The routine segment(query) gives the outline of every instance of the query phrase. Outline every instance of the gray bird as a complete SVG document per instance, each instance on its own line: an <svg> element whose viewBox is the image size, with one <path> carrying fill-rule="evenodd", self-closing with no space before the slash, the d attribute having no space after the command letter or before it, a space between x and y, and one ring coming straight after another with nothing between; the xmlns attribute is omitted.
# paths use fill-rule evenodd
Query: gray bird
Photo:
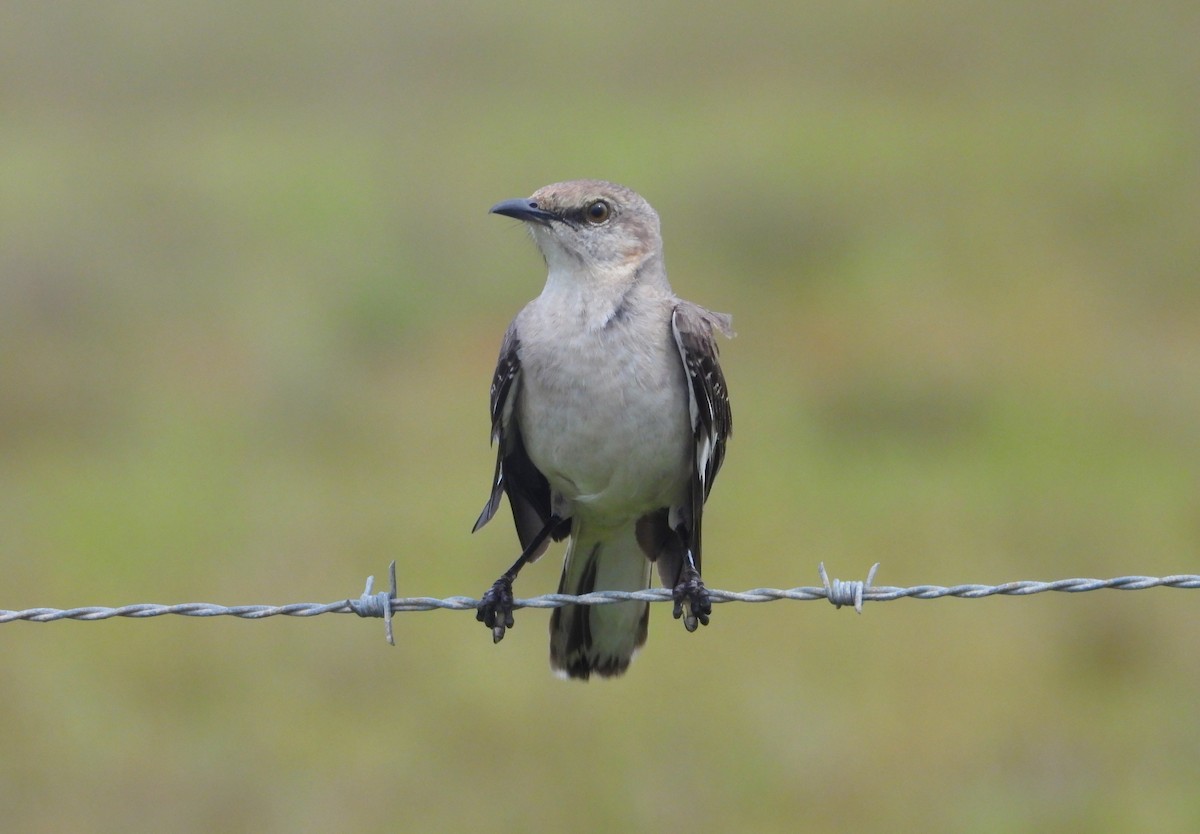
<svg viewBox="0 0 1200 834"><path fill-rule="evenodd" d="M721 465L733 422L713 331L732 337L731 319L676 297L666 279L658 215L641 196L625 187L593 179L546 185L530 197L500 202L489 211L525 222L549 269L543 292L520 311L505 334L491 388L492 440L499 447L491 495L473 529L478 530L494 516L503 494L507 494L523 553L483 596L477 614L498 642L513 623L512 582L524 564L536 560L553 541L570 537L558 592L578 595L601 590L643 590L649 587L652 561L665 587L673 588L674 614L691 631L708 622L712 604L700 576L702 510ZM572 605L554 610L550 623L550 662L557 674L581 679L622 674L647 636L649 603L633 601L599 606Z"/></svg>

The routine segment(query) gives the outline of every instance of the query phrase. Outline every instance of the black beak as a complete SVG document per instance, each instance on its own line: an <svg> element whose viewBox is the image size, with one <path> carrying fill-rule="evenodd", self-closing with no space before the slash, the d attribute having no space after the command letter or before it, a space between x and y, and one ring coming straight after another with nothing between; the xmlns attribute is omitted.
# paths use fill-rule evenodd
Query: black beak
<svg viewBox="0 0 1200 834"><path fill-rule="evenodd" d="M489 213L499 214L527 222L538 223L549 227L551 221L560 219L557 215L546 211L539 208L537 202L528 198L519 198L502 201L490 208Z"/></svg>

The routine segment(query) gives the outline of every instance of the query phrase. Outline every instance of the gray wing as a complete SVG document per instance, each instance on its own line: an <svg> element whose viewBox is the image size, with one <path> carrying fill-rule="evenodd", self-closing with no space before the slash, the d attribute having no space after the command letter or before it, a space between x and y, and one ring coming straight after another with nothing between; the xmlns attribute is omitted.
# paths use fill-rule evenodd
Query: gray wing
<svg viewBox="0 0 1200 834"><path fill-rule="evenodd" d="M474 526L472 532L481 528L496 514L502 495L507 494L519 539L523 548L541 531L552 515L549 482L528 457L517 421L512 417L520 386L521 367L519 352L520 344L514 321L505 333L490 390L490 405L492 428L492 441L497 447L497 458L490 496ZM562 537L556 529L554 539Z"/></svg>
<svg viewBox="0 0 1200 834"><path fill-rule="evenodd" d="M673 310L671 321L672 331L688 384L689 406L693 436L693 465L686 506L682 507L685 528L682 532L685 547L691 551L696 567L700 567L702 510L724 458L726 443L732 432L732 416L726 384L719 362L714 329L729 338L733 335L730 316L711 312L691 303L680 301Z"/></svg>

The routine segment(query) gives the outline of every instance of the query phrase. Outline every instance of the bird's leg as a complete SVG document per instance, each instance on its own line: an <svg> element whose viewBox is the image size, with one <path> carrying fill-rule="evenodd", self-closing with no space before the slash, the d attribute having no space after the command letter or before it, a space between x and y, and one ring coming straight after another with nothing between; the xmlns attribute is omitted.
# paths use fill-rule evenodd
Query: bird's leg
<svg viewBox="0 0 1200 834"><path fill-rule="evenodd" d="M514 626L512 584L523 566L532 560L540 547L551 533L563 520L552 514L542 529L536 534L513 564L491 587L482 597L478 605L476 619L492 630L494 644L503 639L506 629Z"/></svg>
<svg viewBox="0 0 1200 834"><path fill-rule="evenodd" d="M688 632L694 632L701 625L708 625L712 607L710 597L702 580L690 548L685 551L685 556L672 596L674 602L673 615L675 619L683 618L683 623Z"/></svg>

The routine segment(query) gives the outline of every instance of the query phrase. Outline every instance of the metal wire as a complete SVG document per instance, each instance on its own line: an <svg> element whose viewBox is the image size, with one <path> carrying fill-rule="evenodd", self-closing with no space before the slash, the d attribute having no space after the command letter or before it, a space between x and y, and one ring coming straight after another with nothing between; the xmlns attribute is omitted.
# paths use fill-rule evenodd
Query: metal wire
<svg viewBox="0 0 1200 834"><path fill-rule="evenodd" d="M909 587L871 586L878 564L872 567L865 581L829 580L823 564L819 566L823 586L807 586L788 589L758 588L742 592L708 590L712 603L827 600L836 606L851 605L860 613L865 602L883 602L906 598L929 600L947 597L974 599L992 596L1026 596L1047 592L1078 593L1103 589L1124 590L1144 590L1154 588L1200 589L1200 575L1184 574L1161 577L1125 576L1108 579L1074 578L1046 581L1024 580L997 585L969 584L951 586L923 585ZM389 567L390 591L374 592L374 577L368 577L362 596L326 603L295 603L277 606L265 605L224 606L210 603L186 603L170 605L144 603L115 607L92 606L68 609L42 608L0 611L0 624L18 621L47 622L62 620L96 621L117 617L146 618L169 615L201 617L229 616L251 620L277 616L309 617L334 613L349 613L384 619L388 641L393 643L392 620L393 613L436 610L475 610L481 601L470 597L398 597L394 561ZM626 601L671 602L671 589L649 589L641 591L600 591L583 595L551 594L513 601L516 608L555 608L571 604L604 605Z"/></svg>

